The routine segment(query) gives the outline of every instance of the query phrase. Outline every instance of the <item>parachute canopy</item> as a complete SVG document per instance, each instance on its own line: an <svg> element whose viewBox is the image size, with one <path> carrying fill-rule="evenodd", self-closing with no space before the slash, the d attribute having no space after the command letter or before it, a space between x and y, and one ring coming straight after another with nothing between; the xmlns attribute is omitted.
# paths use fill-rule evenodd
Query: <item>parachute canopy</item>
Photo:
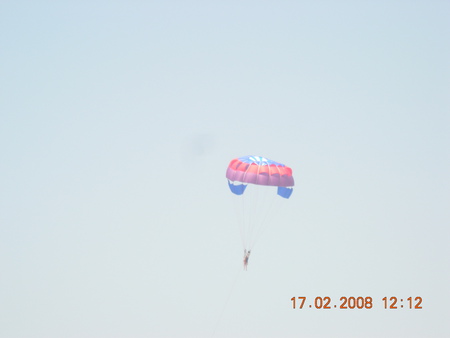
<svg viewBox="0 0 450 338"><path fill-rule="evenodd" d="M292 194L294 183L294 179L292 175L292 169L281 163L276 162L260 156L245 156L239 158L233 159L230 163L227 169L226 176L231 192L237 195L242 195L245 191L247 184L251 184L267 186L277 186L278 188L277 194L284 198L289 198Z"/></svg>

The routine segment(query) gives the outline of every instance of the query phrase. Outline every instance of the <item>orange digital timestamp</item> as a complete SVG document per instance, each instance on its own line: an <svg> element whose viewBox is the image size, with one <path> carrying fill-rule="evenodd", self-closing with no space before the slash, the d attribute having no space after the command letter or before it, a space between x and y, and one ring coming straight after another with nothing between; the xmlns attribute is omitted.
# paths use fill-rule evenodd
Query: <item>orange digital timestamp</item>
<svg viewBox="0 0 450 338"><path fill-rule="evenodd" d="M374 301L372 297L340 297L338 303L334 303L331 298L327 296L323 297L318 296L307 302L307 297L292 297L291 300L293 309L313 308L318 309L330 309L334 308L339 309L372 309L374 306ZM385 297L380 300L384 303L384 309L398 309L402 308L417 309L422 309L422 297L407 297L405 303L403 298L391 297Z"/></svg>

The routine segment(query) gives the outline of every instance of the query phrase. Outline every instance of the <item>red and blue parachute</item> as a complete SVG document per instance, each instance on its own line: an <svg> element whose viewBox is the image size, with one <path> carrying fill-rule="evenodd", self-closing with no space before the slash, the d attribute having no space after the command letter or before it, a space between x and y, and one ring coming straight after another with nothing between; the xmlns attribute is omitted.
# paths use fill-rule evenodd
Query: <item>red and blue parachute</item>
<svg viewBox="0 0 450 338"><path fill-rule="evenodd" d="M290 198L293 191L294 181L291 168L281 163L259 156L246 156L234 159L228 165L226 176L230 190L235 196L236 211L244 249L246 251L251 250L257 239L264 229L274 205L276 196L278 195L286 199Z"/></svg>
<svg viewBox="0 0 450 338"><path fill-rule="evenodd" d="M292 194L294 183L294 179L292 175L292 169L283 164L270 160L260 156L246 156L234 159L230 163L227 170L226 175L230 189L234 194L239 195L243 194L247 186L245 183L252 184L278 187L277 194L285 198L289 198Z"/></svg>

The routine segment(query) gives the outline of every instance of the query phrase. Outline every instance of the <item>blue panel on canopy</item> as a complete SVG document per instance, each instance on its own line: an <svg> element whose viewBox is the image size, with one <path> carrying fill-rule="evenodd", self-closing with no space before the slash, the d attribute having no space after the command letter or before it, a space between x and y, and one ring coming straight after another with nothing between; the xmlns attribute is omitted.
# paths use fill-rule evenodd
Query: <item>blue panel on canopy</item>
<svg viewBox="0 0 450 338"><path fill-rule="evenodd" d="M293 188L282 187L278 187L278 189L277 194L282 197L288 199L291 195L293 191Z"/></svg>
<svg viewBox="0 0 450 338"><path fill-rule="evenodd" d="M232 193L233 193L237 195L242 195L244 192L247 186L248 185L240 184L235 184L228 181L229 187Z"/></svg>

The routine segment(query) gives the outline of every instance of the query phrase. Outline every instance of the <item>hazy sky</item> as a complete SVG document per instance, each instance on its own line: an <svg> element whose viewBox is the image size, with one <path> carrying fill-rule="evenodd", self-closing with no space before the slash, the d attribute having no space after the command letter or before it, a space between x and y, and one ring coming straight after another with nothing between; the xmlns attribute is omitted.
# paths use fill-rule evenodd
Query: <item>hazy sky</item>
<svg viewBox="0 0 450 338"><path fill-rule="evenodd" d="M446 1L92 1L3 1L0 5L0 338L114 337L450 337L450 150L450 3ZM257 154L291 166L296 184L292 197L277 210L252 252L248 272L242 271L242 246L231 194L224 175L231 158ZM291 297L307 297L306 304L314 304L314 298L329 296L339 306L339 297L373 297L373 309L292 309ZM404 298L421 296L423 309L384 309L382 297Z"/></svg>

